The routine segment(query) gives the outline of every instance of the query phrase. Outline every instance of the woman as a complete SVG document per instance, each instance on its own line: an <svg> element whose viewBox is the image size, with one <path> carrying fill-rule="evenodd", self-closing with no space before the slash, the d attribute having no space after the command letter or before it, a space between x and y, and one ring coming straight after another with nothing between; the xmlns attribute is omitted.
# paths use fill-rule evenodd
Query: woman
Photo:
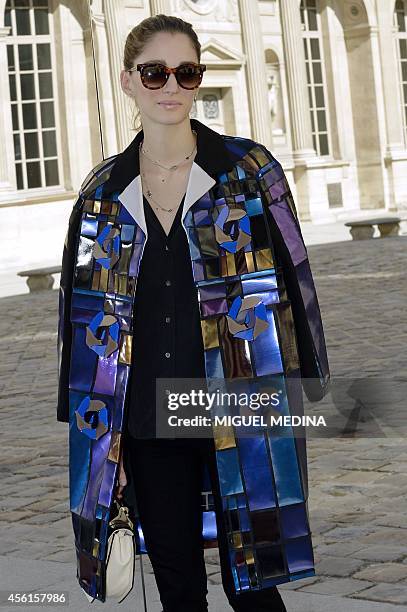
<svg viewBox="0 0 407 612"><path fill-rule="evenodd" d="M103 582L106 530L113 494L133 504L150 557L164 612L207 611L203 532L216 528L216 534L206 538L219 546L223 587L233 610L258 612L286 610L275 585L314 574L311 539L306 510L307 481L304 439L290 434L280 438L272 428L259 428L252 437L241 436L232 426L213 430L207 437L164 439L156 434L155 381L162 378L228 379L246 392L281 388L281 414L302 414L300 379L309 400L318 402L328 390L329 372L317 298L290 190L281 167L265 147L249 139L221 135L188 116L205 69L200 64L200 44L191 25L175 17L160 15L146 19L131 31L126 42L121 82L123 91L135 101L140 113L142 129L124 152L98 165L84 182L71 215L64 251L60 295L58 420L70 422L70 496L80 584L88 594L104 601ZM212 504L203 512L200 497L209 476Z"/></svg>

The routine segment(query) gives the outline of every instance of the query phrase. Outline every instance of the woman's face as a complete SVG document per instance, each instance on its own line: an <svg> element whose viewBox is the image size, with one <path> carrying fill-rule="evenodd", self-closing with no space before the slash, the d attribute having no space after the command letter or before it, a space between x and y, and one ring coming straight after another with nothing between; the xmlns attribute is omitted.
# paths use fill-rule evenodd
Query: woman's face
<svg viewBox="0 0 407 612"><path fill-rule="evenodd" d="M167 82L162 88L153 90L146 88L141 81L140 71L127 72L123 69L120 76L123 91L134 99L140 111L141 121L149 120L153 122L165 124L177 124L184 120L190 111L197 89L189 90L183 88L178 85L174 74L170 74ZM195 50L188 36L181 33L160 32L155 34L146 46L141 54L135 58L133 64L157 61L169 67L176 67L183 62L193 62L198 63L198 58ZM161 103L166 102L177 102L175 106L165 106Z"/></svg>

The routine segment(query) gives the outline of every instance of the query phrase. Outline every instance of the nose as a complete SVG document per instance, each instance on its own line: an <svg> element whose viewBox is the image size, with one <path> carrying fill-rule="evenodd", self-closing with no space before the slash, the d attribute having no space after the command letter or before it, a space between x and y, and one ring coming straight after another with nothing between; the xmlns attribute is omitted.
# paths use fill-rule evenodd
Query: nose
<svg viewBox="0 0 407 612"><path fill-rule="evenodd" d="M179 88L179 86L174 73L171 73L164 88L164 91L177 91Z"/></svg>

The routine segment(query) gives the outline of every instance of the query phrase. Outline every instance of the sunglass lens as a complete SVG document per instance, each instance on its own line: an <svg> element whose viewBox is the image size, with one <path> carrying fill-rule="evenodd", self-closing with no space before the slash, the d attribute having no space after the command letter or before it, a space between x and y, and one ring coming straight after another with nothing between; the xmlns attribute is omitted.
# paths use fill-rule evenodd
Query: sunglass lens
<svg viewBox="0 0 407 612"><path fill-rule="evenodd" d="M157 89L163 87L166 81L166 74L163 66L157 65L153 65L149 66L145 66L142 73L142 81L145 86L152 89Z"/></svg>
<svg viewBox="0 0 407 612"><path fill-rule="evenodd" d="M202 72L199 66L189 65L182 65L178 70L178 81L181 86L187 89L193 89L197 87L200 83L202 78Z"/></svg>

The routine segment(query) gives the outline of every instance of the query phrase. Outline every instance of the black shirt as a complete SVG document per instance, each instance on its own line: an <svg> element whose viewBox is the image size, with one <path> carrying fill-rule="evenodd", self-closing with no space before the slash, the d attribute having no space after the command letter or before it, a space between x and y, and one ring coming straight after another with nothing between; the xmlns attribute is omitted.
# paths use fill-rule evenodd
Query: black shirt
<svg viewBox="0 0 407 612"><path fill-rule="evenodd" d="M148 236L145 245L138 276L134 309L133 357L128 412L128 430L131 436L139 438L155 438L155 404L156 400L155 377L205 378L204 350L202 338L197 290L193 280L192 265L187 235L181 223L184 196L179 206L169 233L168 237L148 201L143 196L143 202Z"/></svg>

